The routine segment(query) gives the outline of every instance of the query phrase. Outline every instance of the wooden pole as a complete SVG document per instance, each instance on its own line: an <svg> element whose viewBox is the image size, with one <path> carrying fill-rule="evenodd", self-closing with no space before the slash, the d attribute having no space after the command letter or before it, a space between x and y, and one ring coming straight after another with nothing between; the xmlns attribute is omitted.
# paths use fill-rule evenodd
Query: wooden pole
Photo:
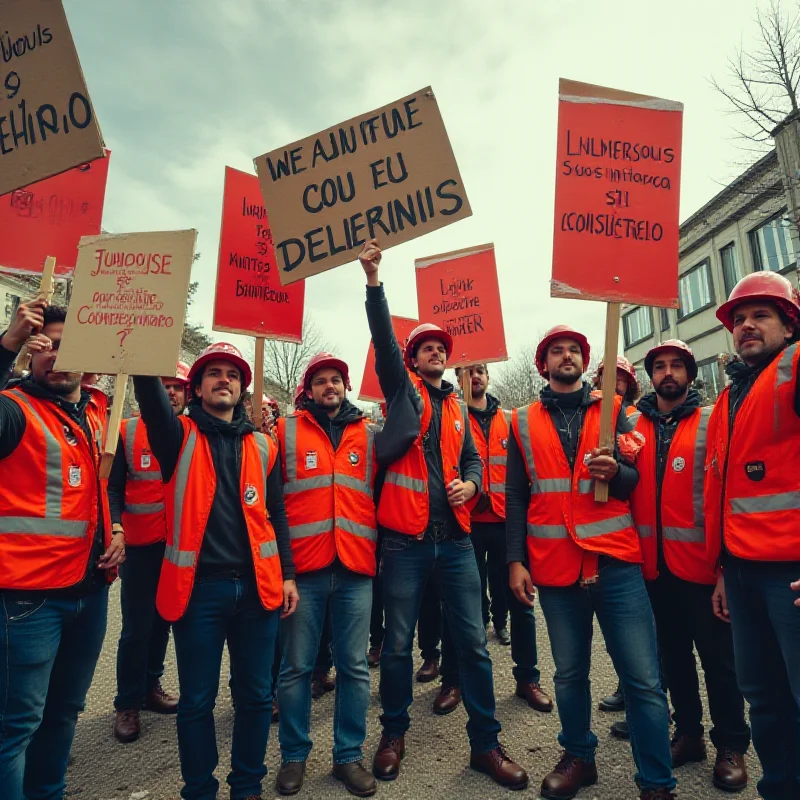
<svg viewBox="0 0 800 800"><path fill-rule="evenodd" d="M460 378L463 400L468 407L471 403L472 398L471 389L471 378L469 368L470 367L466 366L461 368L461 378Z"/></svg>
<svg viewBox="0 0 800 800"><path fill-rule="evenodd" d="M616 363L619 339L620 309L620 303L608 303L605 336L605 345L603 358L604 364L602 383L602 400L600 424L599 447L608 447L613 452L615 441L615 433L616 421L613 417L614 398L616 390ZM595 501L600 502L608 502L608 483L600 481L595 481Z"/></svg>
<svg viewBox="0 0 800 800"><path fill-rule="evenodd" d="M51 302L54 291L54 276L56 265L56 257L48 256L45 261L39 289L38 298L44 299L48 304ZM31 354L28 352L27 345L23 344L15 362L12 373L14 377L21 377L25 370L29 369Z"/></svg>
<svg viewBox="0 0 800 800"><path fill-rule="evenodd" d="M128 374L117 374L115 380L114 397L108 422L105 441L101 458L100 471L100 478L105 479L109 478L117 447L125 400L128 378Z"/></svg>
<svg viewBox="0 0 800 800"><path fill-rule="evenodd" d="M259 431L261 428L262 412L261 414L264 383L264 359L265 337L255 337L255 353L254 380L252 396L252 423Z"/></svg>

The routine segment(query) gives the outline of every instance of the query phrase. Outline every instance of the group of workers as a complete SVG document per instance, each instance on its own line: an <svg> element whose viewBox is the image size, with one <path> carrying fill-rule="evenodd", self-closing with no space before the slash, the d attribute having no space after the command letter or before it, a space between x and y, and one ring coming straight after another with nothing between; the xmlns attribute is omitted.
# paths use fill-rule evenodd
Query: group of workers
<svg viewBox="0 0 800 800"><path fill-rule="evenodd" d="M172 376L132 378L140 415L124 421L110 479L99 477L108 399L81 375L54 370L66 312L39 299L22 305L0 343L0 374L7 375L24 343L32 354L29 375L0 394L0 783L6 800L55 800L63 796L71 744L105 637L109 585L120 572L123 627L118 647L114 734L125 743L141 735L140 708L176 715L184 800L216 798L218 755L213 713L226 644L235 711L228 781L232 800L262 798L269 725L277 713L281 761L275 789L285 796L302 791L310 749L310 703L321 650L329 647L336 670L332 775L359 798L400 777L412 704L414 633L421 616L442 631L441 687L433 710L446 714L464 702L471 767L508 789L527 789L529 776L500 743L484 601L487 583L510 613L516 695L539 713L555 706L540 684L533 604L543 612L555 666L553 679L563 753L538 790L544 798L567 800L598 781L589 674L595 615L619 679L619 694L603 702L625 710L640 799L674 799L676 767L707 758L695 647L705 672L715 758L710 780L720 789L739 792L749 783L745 760L751 738L763 772L758 789L763 800L800 798L800 527L800 483L790 461L800 438L800 300L788 280L768 271L746 276L717 312L742 360L729 366L730 381L712 410L691 387L698 368L690 347L674 339L653 348L643 361L654 391L634 403L636 372L618 361L618 394L604 400L584 377L590 354L589 340L571 324L553 327L536 347L535 365L547 382L538 401L509 413L491 396L486 364L469 366L465 403L444 376L453 352L452 337L433 324L421 324L402 345L396 340L379 271L382 251L373 239L359 255L367 281L366 308L386 410L383 426L374 425L347 399L349 367L329 352L310 360L289 416L263 409L262 425L253 425L244 404L252 369L235 346L218 342ZM381 736L370 766L363 763L372 665L380 668ZM170 629L174 638L180 697L160 686ZM599 446L602 403L613 403L614 446ZM416 677L429 680L441 670L433 656ZM494 629L502 642L506 613L497 612Z"/></svg>

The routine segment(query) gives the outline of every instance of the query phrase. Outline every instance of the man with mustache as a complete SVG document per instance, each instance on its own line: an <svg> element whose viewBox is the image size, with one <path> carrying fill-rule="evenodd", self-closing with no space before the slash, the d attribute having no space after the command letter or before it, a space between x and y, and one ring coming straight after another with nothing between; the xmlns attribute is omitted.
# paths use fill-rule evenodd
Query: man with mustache
<svg viewBox="0 0 800 800"><path fill-rule="evenodd" d="M470 766L510 789L526 789L528 774L509 757L497 739L501 728L496 719L492 667L481 617L480 578L470 539L469 501L479 492L482 481L480 458L475 448L466 411L455 398L452 385L442 379L453 344L450 335L434 324L422 324L411 332L403 354L393 332L390 313L378 275L381 253L377 239L367 242L359 257L367 278L367 314L376 354L376 371L391 416L394 402L412 401L420 427L411 448L388 467L378 509L378 522L386 529L382 550L385 614L385 636L381 657L382 734L373 763L373 772L379 780L396 780L405 751L405 734L411 724L408 711L413 698L413 636L426 584L432 575L439 582L444 610L459 653L463 699L469 718L467 729L471 749ZM388 435L394 426L388 418L383 432Z"/></svg>
<svg viewBox="0 0 800 800"><path fill-rule="evenodd" d="M643 363L655 390L641 399L631 420L646 440L636 462L641 477L632 497L632 511L641 542L644 559L643 569L655 617L662 665L675 712L676 731L671 746L673 768L707 759L702 724L703 713L694 650L696 646L703 666L713 727L709 735L717 751L712 779L715 786L726 791L742 791L748 781L744 755L750 744L750 731L744 716L744 701L736 683L731 625L716 618L710 602L718 578L707 562L703 510L704 474L708 423L712 408L701 408L700 395L689 386L698 374L692 350L680 340L669 340L647 352Z"/></svg>
<svg viewBox="0 0 800 800"><path fill-rule="evenodd" d="M126 533L127 560L120 570L122 585L121 595L122 627L117 653L117 695L114 701L115 711L114 736L122 743L134 742L141 733L140 708L145 708L156 713L176 714L178 698L167 693L161 685L170 627L156 611L156 594L166 542L167 524L161 472L148 440L146 429L140 418L130 418L122 422L119 442L109 481L109 499L111 510L112 530ZM182 414L186 408L189 366L178 361L176 375L161 378L175 416Z"/></svg>
<svg viewBox="0 0 800 800"><path fill-rule="evenodd" d="M641 445L616 394L612 400L618 442L613 451L598 447L602 396L581 379L591 351L586 337L568 325L559 325L549 331L536 347L536 367L548 381L538 402L513 412L506 487L507 536L510 584L519 601L532 606L536 585L549 634L556 670L554 681L561 728L559 742L565 750L554 770L544 778L540 791L542 797L558 800L570 798L599 779L594 760L598 739L590 729L591 701L589 678L593 616L597 615L607 646L624 689L641 800L672 800L675 783L670 764L668 706L660 681L655 627L641 570L641 549L630 511L629 497L639 478L633 462ZM609 484L609 502L599 503L593 498L596 480Z"/></svg>
<svg viewBox="0 0 800 800"><path fill-rule="evenodd" d="M764 772L757 789L764 800L783 800L800 797L800 612L793 593L800 570L800 481L795 465L800 439L800 384L798 380L800 297L788 279L773 272L755 272L738 281L727 302L717 310L717 317L730 332L741 361L727 366L731 383L722 391L709 421L705 479L706 543L709 567L721 567L724 581L712 598L717 616L731 622L738 684L749 705L753 744Z"/></svg>

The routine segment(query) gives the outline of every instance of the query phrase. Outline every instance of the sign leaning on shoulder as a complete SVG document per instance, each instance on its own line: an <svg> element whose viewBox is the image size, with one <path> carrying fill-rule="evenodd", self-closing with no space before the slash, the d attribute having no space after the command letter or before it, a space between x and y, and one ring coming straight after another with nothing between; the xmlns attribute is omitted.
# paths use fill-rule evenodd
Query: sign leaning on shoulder
<svg viewBox="0 0 800 800"><path fill-rule="evenodd" d="M255 165L272 229L281 284L285 285L353 261L366 240L378 237L384 250L472 215L471 209L435 96L429 86L394 103L349 120L327 130L256 158Z"/></svg>

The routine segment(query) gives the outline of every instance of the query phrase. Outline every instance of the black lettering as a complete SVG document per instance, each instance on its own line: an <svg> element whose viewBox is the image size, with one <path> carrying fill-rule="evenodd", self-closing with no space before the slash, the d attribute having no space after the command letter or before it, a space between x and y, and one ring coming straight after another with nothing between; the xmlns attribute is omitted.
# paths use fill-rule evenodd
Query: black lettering
<svg viewBox="0 0 800 800"><path fill-rule="evenodd" d="M321 199L318 206L311 206L308 199L308 196L311 191L319 192L319 188L317 184L311 184L303 191L303 206L308 213L317 213L323 209L323 203Z"/></svg>
<svg viewBox="0 0 800 800"><path fill-rule="evenodd" d="M324 245L324 239L319 239L313 240L313 236L322 232L323 228L315 228L305 234L308 251L308 256L311 263L321 260L327 257L328 255L327 251L319 253L315 249Z"/></svg>
<svg viewBox="0 0 800 800"><path fill-rule="evenodd" d="M26 123L25 100L22 100L18 106L21 111L21 115L22 131L18 133L15 122L15 113L12 111L9 118L15 148L17 147L20 141L24 140L25 145L29 145L28 130Z"/></svg>
<svg viewBox="0 0 800 800"><path fill-rule="evenodd" d="M268 168L273 182L275 182L284 176L288 177L290 175L289 162L289 156L288 151L284 151L283 158L278 157L276 165L273 165L272 159L268 156L266 160Z"/></svg>
<svg viewBox="0 0 800 800"><path fill-rule="evenodd" d="M84 129L92 122L92 113L89 101L80 92L74 92L71 96L69 102L69 107L68 112L71 123L78 129ZM75 108L77 102L83 106L83 121L80 123L76 117ZM65 121L65 129L66 127L66 119Z"/></svg>
<svg viewBox="0 0 800 800"><path fill-rule="evenodd" d="M450 216L459 212L463 206L463 200L460 195L442 191L445 186L452 186L454 187L458 185L456 181L452 179L448 179L439 184L436 190L437 197L444 200L452 200L454 204L452 208L446 209L440 209L440 213L446 216Z"/></svg>
<svg viewBox="0 0 800 800"><path fill-rule="evenodd" d="M5 155L10 153L14 150L8 148L5 143L5 140L8 139L11 134L4 130L4 124L8 119L7 115L0 117L0 154Z"/></svg>
<svg viewBox="0 0 800 800"><path fill-rule="evenodd" d="M393 107L390 112L392 126L390 130L387 118L387 112L383 112L381 116L384 132L387 138L394 138L400 132L405 130L405 128L399 109Z"/></svg>
<svg viewBox="0 0 800 800"><path fill-rule="evenodd" d="M351 248L354 247L366 244L366 239L359 238L359 233L367 226L363 220L364 214L360 212L349 217L349 225L351 232ZM357 219L361 220L357 223L356 223Z"/></svg>
<svg viewBox="0 0 800 800"><path fill-rule="evenodd" d="M414 209L414 204L411 195L406 195L407 199L408 207L404 206L402 201L399 198L392 201L394 205L398 228L401 232L405 229L404 218L414 227L417 225L417 221Z"/></svg>
<svg viewBox="0 0 800 800"><path fill-rule="evenodd" d="M41 32L40 37L43 44L47 44L51 42L53 37L50 28L44 28Z"/></svg>
<svg viewBox="0 0 800 800"><path fill-rule="evenodd" d="M350 125L349 129L340 128L339 133L340 147L342 155L349 153L355 153L357 148L354 127ZM348 137L348 131L349 133L349 140Z"/></svg>
<svg viewBox="0 0 800 800"><path fill-rule="evenodd" d="M345 251L347 247L343 245L337 247L334 238L332 228L330 225L326 226L326 231L328 239L329 252L331 256L336 255L337 253Z"/></svg>
<svg viewBox="0 0 800 800"><path fill-rule="evenodd" d="M404 102L404 108L406 113L407 125L407 129L410 130L419 127L424 123L421 122L413 123L413 118L419 111L418 107L412 109L412 105L417 102L417 98L415 97Z"/></svg>
<svg viewBox="0 0 800 800"><path fill-rule="evenodd" d="M402 153L398 152L396 156L400 166L401 172L399 177L395 177L392 172L392 157L386 157L387 176L392 183L400 183L408 178L408 173L403 160Z"/></svg>
<svg viewBox="0 0 800 800"><path fill-rule="evenodd" d="M301 240L293 238L282 241L276 245L276 251L279 252L283 260L283 265L282 269L287 272L292 271L304 261L306 252L305 246ZM297 256L294 260L290 259L288 251L290 246L297 247L299 252Z"/></svg>
<svg viewBox="0 0 800 800"><path fill-rule="evenodd" d="M51 104L44 104L36 111L40 135L43 142L46 141L47 129L54 134L58 134L58 123L56 110ZM50 112L50 122L44 119L45 112Z"/></svg>
<svg viewBox="0 0 800 800"><path fill-rule="evenodd" d="M377 167L386 161L383 159L379 159L369 165L372 171L373 180L374 188L377 189L388 185L387 181L379 182L379 176L385 173L383 170L378 170Z"/></svg>
<svg viewBox="0 0 800 800"><path fill-rule="evenodd" d="M306 170L306 167L297 167L302 157L301 151L303 147L297 147L290 151L289 155L291 162L292 174L296 175Z"/></svg>
<svg viewBox="0 0 800 800"><path fill-rule="evenodd" d="M390 231L381 219L383 210L383 206L375 206L367 210L366 214L369 237L371 239L376 237L375 229L379 225L385 235L389 235Z"/></svg>

